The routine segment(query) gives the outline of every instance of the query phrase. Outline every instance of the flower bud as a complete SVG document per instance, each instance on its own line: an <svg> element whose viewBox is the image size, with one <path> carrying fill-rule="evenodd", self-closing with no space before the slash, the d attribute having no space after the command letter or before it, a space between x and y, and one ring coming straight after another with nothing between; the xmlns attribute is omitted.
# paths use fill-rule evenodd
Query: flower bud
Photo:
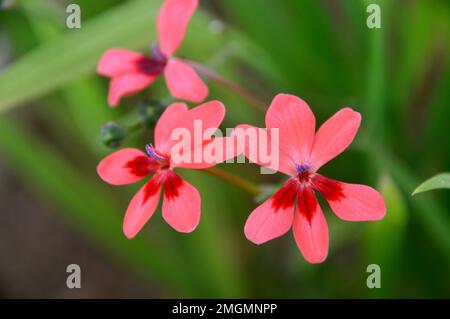
<svg viewBox="0 0 450 319"><path fill-rule="evenodd" d="M109 121L103 125L102 128L102 142L109 147L115 148L116 147L120 146L122 142L125 138L127 136L128 132L127 128L120 124L116 122L112 121Z"/></svg>

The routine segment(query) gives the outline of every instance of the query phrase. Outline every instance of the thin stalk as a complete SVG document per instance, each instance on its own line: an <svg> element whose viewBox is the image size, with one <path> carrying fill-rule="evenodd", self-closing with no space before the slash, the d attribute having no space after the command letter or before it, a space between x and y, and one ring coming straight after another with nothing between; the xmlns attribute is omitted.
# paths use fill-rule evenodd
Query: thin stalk
<svg viewBox="0 0 450 319"><path fill-rule="evenodd" d="M218 74L218 73L204 65L187 59L182 60L187 63L193 67L197 72L205 77L222 85L231 91L236 93L244 98L253 106L257 109L262 112L266 112L267 104L262 101L253 95L243 88L239 86L231 81L224 78Z"/></svg>
<svg viewBox="0 0 450 319"><path fill-rule="evenodd" d="M143 126L140 120L138 120L134 122L129 124L130 125L126 125L126 127L129 133L135 132L141 129L142 129Z"/></svg>
<svg viewBox="0 0 450 319"><path fill-rule="evenodd" d="M238 187L243 190L250 194L255 196L259 195L261 191L260 187L253 183L249 181L237 176L225 171L218 168L209 168L201 170L202 171L216 177L228 183Z"/></svg>

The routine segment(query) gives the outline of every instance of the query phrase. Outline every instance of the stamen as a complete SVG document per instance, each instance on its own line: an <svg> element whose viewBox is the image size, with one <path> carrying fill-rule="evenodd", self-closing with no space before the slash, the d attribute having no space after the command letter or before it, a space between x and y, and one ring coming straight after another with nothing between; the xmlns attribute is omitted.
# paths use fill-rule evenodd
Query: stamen
<svg viewBox="0 0 450 319"><path fill-rule="evenodd" d="M296 171L300 174L307 172L311 167L311 165L309 164L296 164Z"/></svg>
<svg viewBox="0 0 450 319"><path fill-rule="evenodd" d="M153 42L151 46L151 52L154 59L160 62L165 64L167 62L167 58L162 51L161 51L157 42Z"/></svg>
<svg viewBox="0 0 450 319"><path fill-rule="evenodd" d="M147 144L145 147L145 149L148 155L154 159L158 161L163 161L166 159L158 154L152 144Z"/></svg>

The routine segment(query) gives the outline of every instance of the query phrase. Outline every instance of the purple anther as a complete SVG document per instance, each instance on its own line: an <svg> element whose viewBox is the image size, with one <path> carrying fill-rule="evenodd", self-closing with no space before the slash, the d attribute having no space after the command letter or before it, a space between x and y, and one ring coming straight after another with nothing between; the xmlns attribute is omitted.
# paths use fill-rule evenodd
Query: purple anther
<svg viewBox="0 0 450 319"><path fill-rule="evenodd" d="M165 54L161 51L157 42L153 42L151 46L151 52L154 59L163 64L164 64L167 62L167 58Z"/></svg>
<svg viewBox="0 0 450 319"><path fill-rule="evenodd" d="M147 144L145 147L146 152L149 156L158 161L164 161L165 159L165 158L158 155L155 149L152 144Z"/></svg>
<svg viewBox="0 0 450 319"><path fill-rule="evenodd" d="M307 172L311 167L311 165L309 164L296 164L296 171L300 174Z"/></svg>

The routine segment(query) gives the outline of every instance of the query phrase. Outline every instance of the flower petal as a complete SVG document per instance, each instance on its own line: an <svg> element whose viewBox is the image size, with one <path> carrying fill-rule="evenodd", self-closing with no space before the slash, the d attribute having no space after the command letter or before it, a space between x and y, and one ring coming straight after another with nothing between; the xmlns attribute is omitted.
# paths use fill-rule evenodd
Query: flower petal
<svg viewBox="0 0 450 319"><path fill-rule="evenodd" d="M152 83L157 79L159 75L155 75L140 73L129 73L116 77L112 78L110 83L108 101L111 106L116 106L119 102L122 97L131 95L143 89L148 86Z"/></svg>
<svg viewBox="0 0 450 319"><path fill-rule="evenodd" d="M123 231L127 238L131 239L137 234L152 216L157 207L159 201L161 189L161 175L157 172L135 195L132 199L127 209L124 220L123 227Z"/></svg>
<svg viewBox="0 0 450 319"><path fill-rule="evenodd" d="M190 145L189 149L193 149L203 143L213 135L215 129L219 127L225 115L225 107L220 101L211 101L184 112L181 106L174 107L167 110L164 114L168 113L165 118L171 118L173 123L169 125L170 129L164 129L165 134L161 134L156 140L156 146L159 151L164 153L170 156L173 145L187 139L190 141ZM178 129L181 135L178 140L175 138L171 138L175 129ZM207 129L211 134L206 135L204 134ZM159 128L159 120L157 126Z"/></svg>
<svg viewBox="0 0 450 319"><path fill-rule="evenodd" d="M179 156L175 156L173 151L172 153L170 166L173 168L176 167L182 168L199 169L203 169L215 166L237 156L235 144L235 137L216 137L205 142L199 146L197 146L187 152L187 154L179 154ZM178 157L182 160L177 161Z"/></svg>
<svg viewBox="0 0 450 319"><path fill-rule="evenodd" d="M170 56L177 50L184 38L186 29L188 24L198 5L198 0L166 0L160 9L157 20L157 27L158 35L162 52L168 56Z"/></svg>
<svg viewBox="0 0 450 319"><path fill-rule="evenodd" d="M251 161L261 166L269 168L283 173L290 176L296 175L295 163L294 163L289 155L285 153L283 149L279 147L280 141L276 141L268 132L267 130L244 124L245 125L238 125L233 131L232 135L236 136L237 140L236 145L237 147L236 154L239 153L239 149L244 143L244 155Z"/></svg>
<svg viewBox="0 0 450 319"><path fill-rule="evenodd" d="M149 158L146 154L139 150L134 148L125 148L109 155L102 160L97 167L97 174L106 182L113 185L123 185L133 183L142 179L155 171L157 164L153 159Z"/></svg>
<svg viewBox="0 0 450 319"><path fill-rule="evenodd" d="M143 54L123 49L109 49L103 53L97 66L97 73L104 76L110 77L114 77L122 75L128 73L132 73L137 72L139 68L139 64L143 61L148 60L148 57Z"/></svg>
<svg viewBox="0 0 450 319"><path fill-rule="evenodd" d="M380 193L368 186L356 184L349 184L329 179L317 173L313 180L314 188L321 192L327 200L335 214L340 218L347 221L372 221L382 219L386 212L386 208L384 200Z"/></svg>
<svg viewBox="0 0 450 319"><path fill-rule="evenodd" d="M173 172L171 170L167 175L164 184L164 199L162 209L163 217L167 223L177 231L179 232L188 233L193 231L197 226L200 220L201 208L201 200L199 192L190 184L185 181Z"/></svg>
<svg viewBox="0 0 450 319"><path fill-rule="evenodd" d="M165 145L171 139L171 135L173 130L178 127L178 122L187 114L188 108L185 103L171 103L165 110L158 120L156 124L154 133L155 143L156 148L162 153L165 149Z"/></svg>
<svg viewBox="0 0 450 319"><path fill-rule="evenodd" d="M176 59L170 59L167 64L164 72L168 88L173 97L196 103L201 102L208 96L208 88L206 85L191 66Z"/></svg>
<svg viewBox="0 0 450 319"><path fill-rule="evenodd" d="M247 239L256 244L261 244L283 235L288 232L292 225L294 216L294 211L295 199L297 192L293 187L289 181L273 196L255 209L250 215L247 220L244 228L244 232Z"/></svg>
<svg viewBox="0 0 450 319"><path fill-rule="evenodd" d="M292 161L297 164L307 164L309 160L312 145L314 140L315 126L315 117L307 103L301 99L293 95L283 94L278 94L273 100L266 114L266 124L267 128L279 128L280 149L291 158Z"/></svg>
<svg viewBox="0 0 450 319"><path fill-rule="evenodd" d="M224 119L226 110L224 105L219 101L215 100L204 103L189 110L185 117L183 117L181 123L180 122L181 127L187 128L193 136L195 132L195 121L200 121L196 123L201 125L201 133L207 138L211 137L214 132L210 129L217 129L220 125ZM206 137L205 133L206 130L212 131ZM194 144L199 145L200 141Z"/></svg>
<svg viewBox="0 0 450 319"><path fill-rule="evenodd" d="M337 112L320 127L315 137L313 147L311 154L311 162L314 170L318 169L323 165L344 151L352 142L359 128L361 120L361 115L350 108L344 108Z"/></svg>
<svg viewBox="0 0 450 319"><path fill-rule="evenodd" d="M298 202L295 214L293 226L293 233L297 244L304 258L310 263L320 263L324 261L328 254L329 239L327 222L324 216L313 191L308 188L304 188L298 198Z"/></svg>

